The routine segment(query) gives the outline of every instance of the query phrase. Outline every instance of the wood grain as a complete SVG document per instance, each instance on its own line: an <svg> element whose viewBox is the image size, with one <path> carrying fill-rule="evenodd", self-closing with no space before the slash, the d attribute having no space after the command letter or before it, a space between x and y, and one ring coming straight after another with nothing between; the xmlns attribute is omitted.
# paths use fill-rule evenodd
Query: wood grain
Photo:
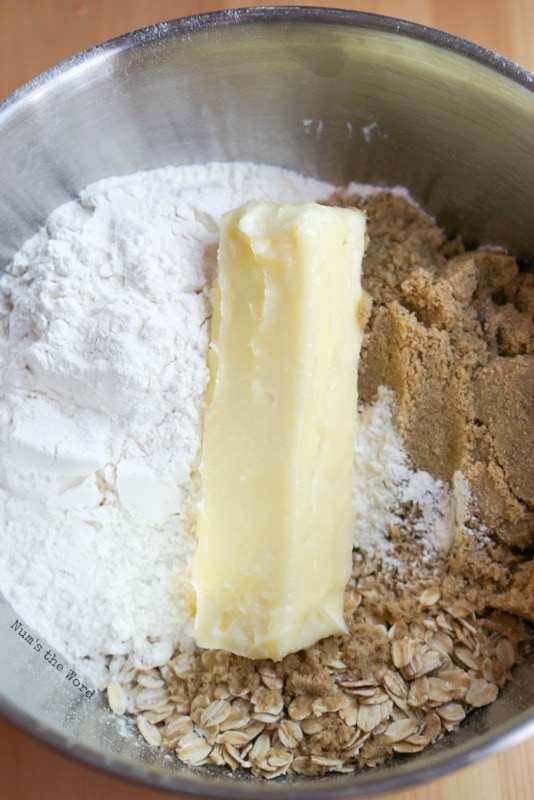
<svg viewBox="0 0 534 800"><path fill-rule="evenodd" d="M0 0L0 99L33 77L71 55L95 44L143 26L189 14L241 6L247 3L185 0ZM534 71L534 2L529 0L337 0L314 3L301 0L298 4L348 8L399 17L450 32L488 48ZM156 800L166 795L126 783L73 761L38 743L5 721L0 720L0 800ZM499 755L440 780L415 789L381 797L379 800L454 800L473 797L488 800L532 800L534 796L534 738ZM287 3L268 0L263 4L280 5Z"/></svg>

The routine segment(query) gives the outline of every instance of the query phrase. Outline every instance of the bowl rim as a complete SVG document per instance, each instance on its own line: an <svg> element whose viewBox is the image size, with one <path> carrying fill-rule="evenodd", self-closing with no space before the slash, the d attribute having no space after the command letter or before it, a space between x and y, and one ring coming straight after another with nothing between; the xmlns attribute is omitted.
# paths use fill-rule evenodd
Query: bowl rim
<svg viewBox="0 0 534 800"><path fill-rule="evenodd" d="M338 800L374 795L419 785L436 779L522 742L534 734L534 707L480 735L474 743L468 742L429 756L423 764L409 758L390 776L387 770L358 772L319 781L300 779L298 785L288 782L243 781L213 782L201 775L185 779L180 772L166 774L141 763L136 764L80 744L73 744L71 738L40 723L37 728L33 716L19 708L0 693L0 715L41 743L88 766L136 784L170 793L180 792L183 796L255 800L283 797L287 800L316 800L327 797ZM434 28L394 17L359 11L317 6L266 6L235 8L190 15L158 23L118 36L75 54L40 74L0 101L0 123L24 99L59 77L99 57L137 48L154 42L212 30L261 23L308 23L342 25L349 28L369 30L417 40L476 62L534 93L534 73L498 54L472 42Z"/></svg>
<svg viewBox="0 0 534 800"><path fill-rule="evenodd" d="M260 23L325 23L370 30L402 36L435 46L442 50L458 54L482 65L534 93L534 73L522 66L491 50L465 39L429 26L394 17L367 12L330 7L289 5L279 6L240 7L184 16L146 26L104 41L69 57L39 74L0 101L0 118L13 106L35 90L42 90L45 84L94 57L131 49L163 39L182 36L202 31Z"/></svg>

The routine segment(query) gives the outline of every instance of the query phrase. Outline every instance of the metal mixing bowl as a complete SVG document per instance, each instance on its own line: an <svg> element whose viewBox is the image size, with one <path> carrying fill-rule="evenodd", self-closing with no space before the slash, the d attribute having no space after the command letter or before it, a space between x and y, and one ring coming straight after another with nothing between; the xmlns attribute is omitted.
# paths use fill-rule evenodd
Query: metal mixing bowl
<svg viewBox="0 0 534 800"><path fill-rule="evenodd" d="M86 184L100 178L164 165L223 160L248 160L285 166L336 183L356 181L405 187L447 230L460 233L469 243L503 243L527 262L534 254L531 193L534 186L534 76L494 54L443 33L385 17L327 9L287 7L228 11L165 23L121 37L75 57L33 81L0 105L0 260L3 265L55 207L75 196ZM461 729L419 755L397 759L374 771L314 780L266 782L228 776L212 769L187 769L142 742L122 737L116 721L96 694L88 700L54 672L10 628L17 615L0 596L0 709L7 717L46 742L93 765L155 787L212 797L255 798L355 797L418 783L462 766L534 733L534 660L524 662L494 705L472 713Z"/></svg>

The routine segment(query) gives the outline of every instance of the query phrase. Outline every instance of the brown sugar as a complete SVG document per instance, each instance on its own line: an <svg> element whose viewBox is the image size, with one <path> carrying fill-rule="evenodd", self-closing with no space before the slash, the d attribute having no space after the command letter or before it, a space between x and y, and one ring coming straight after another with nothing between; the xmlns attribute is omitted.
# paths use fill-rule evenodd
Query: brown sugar
<svg viewBox="0 0 534 800"><path fill-rule="evenodd" d="M490 604L497 608L519 617L530 616L528 611L534 607L534 562L530 560L519 565L514 574L510 585L507 591L502 594L497 596L490 600Z"/></svg>
<svg viewBox="0 0 534 800"><path fill-rule="evenodd" d="M412 209L401 223L404 198L385 198L378 193L359 203L368 213L368 231L371 244L365 261L364 282L374 302L364 343L360 373L360 396L369 403L383 382L395 390L397 397L397 424L415 466L429 471L433 476L450 481L455 471L461 469L468 479L478 520L495 536L510 546L527 549L534 545L534 307L534 275L520 273L515 258L490 249L463 253L460 243L447 244L444 237L422 212ZM340 194L335 201L347 204L355 201ZM410 251L400 258L401 245ZM413 246L419 232L421 243ZM397 243L391 254L391 241ZM388 227L388 236L380 235Z"/></svg>
<svg viewBox="0 0 534 800"><path fill-rule="evenodd" d="M395 300L385 306L377 307L371 315L362 353L362 364L360 372L360 397L364 403L374 399L378 387L383 384L395 390L397 401L397 426L403 437L406 448L415 465L441 479L450 480L455 470L460 468L465 442L466 399L458 389L459 376L447 332L436 327L427 327L417 319L416 315Z"/></svg>

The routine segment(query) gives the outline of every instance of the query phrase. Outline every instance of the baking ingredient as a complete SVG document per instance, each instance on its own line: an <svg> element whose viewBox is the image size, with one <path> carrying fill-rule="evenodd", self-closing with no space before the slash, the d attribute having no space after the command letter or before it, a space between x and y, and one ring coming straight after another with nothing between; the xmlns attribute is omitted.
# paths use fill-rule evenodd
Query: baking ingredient
<svg viewBox="0 0 534 800"><path fill-rule="evenodd" d="M490 248L465 253L461 242L444 240L442 232L428 219L396 197L373 195L359 202L370 218L370 239L362 282L375 301L363 346L359 388L363 402L374 400L381 385L393 389L398 403L394 421L412 464L451 484L460 469L473 496L466 515L469 525L487 530L499 545L526 550L534 545L534 467L531 456L534 446L534 275L520 271L514 257ZM474 546L477 537L463 534L457 540L473 551L473 557L480 562L483 554ZM350 195L342 201L351 203ZM404 256L409 247L410 259Z"/></svg>
<svg viewBox="0 0 534 800"><path fill-rule="evenodd" d="M212 313L209 358L210 375L200 471L203 494L198 517L198 543L193 564L193 582L196 592L195 638L200 647L219 648L248 657L279 659L326 636L344 632L343 591L351 573L354 520L352 497L353 455L357 410L357 366L362 337L363 306L360 277L366 219L359 211L314 204L271 204L255 201L224 215L221 228L218 275L212 293Z"/></svg>

